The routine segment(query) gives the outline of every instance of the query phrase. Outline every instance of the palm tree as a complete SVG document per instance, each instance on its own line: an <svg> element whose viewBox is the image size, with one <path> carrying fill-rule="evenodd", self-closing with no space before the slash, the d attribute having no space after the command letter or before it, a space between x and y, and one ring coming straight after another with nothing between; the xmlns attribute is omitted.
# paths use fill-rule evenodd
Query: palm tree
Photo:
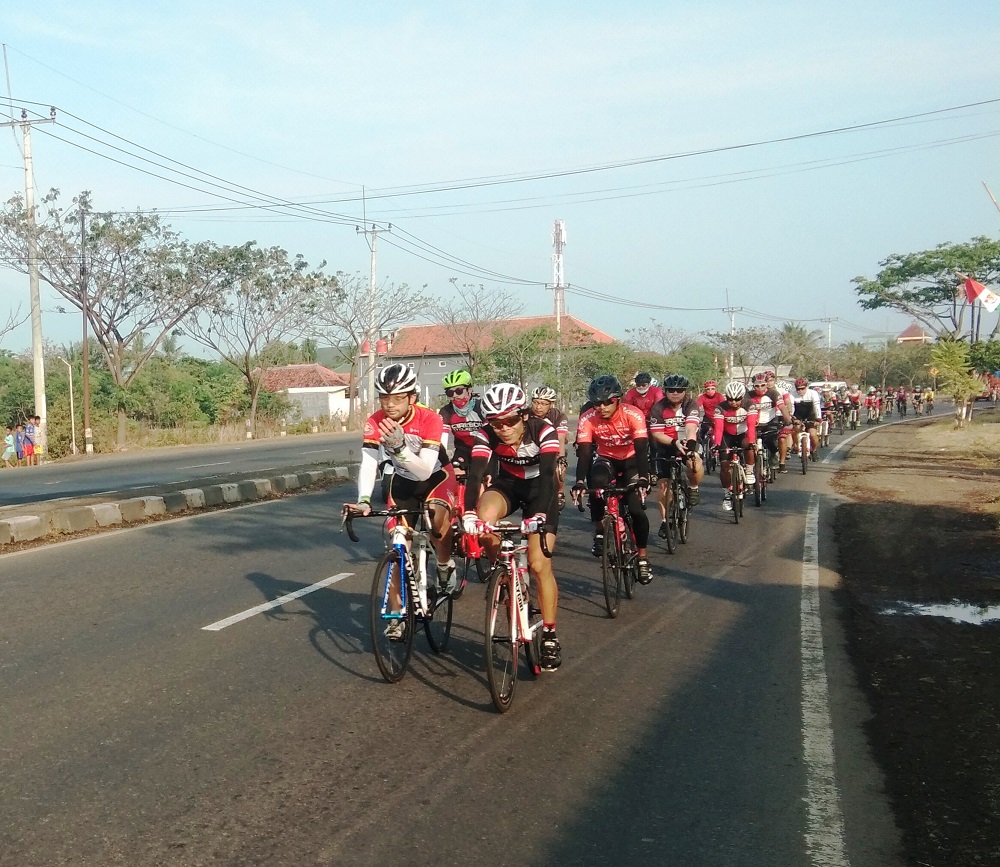
<svg viewBox="0 0 1000 867"><path fill-rule="evenodd" d="M775 359L775 364L782 363L791 365L793 372L800 375L809 368L822 368L821 358L822 350L820 342L823 336L822 330L809 330L799 323L787 322L777 331L778 345L777 353L779 357Z"/></svg>

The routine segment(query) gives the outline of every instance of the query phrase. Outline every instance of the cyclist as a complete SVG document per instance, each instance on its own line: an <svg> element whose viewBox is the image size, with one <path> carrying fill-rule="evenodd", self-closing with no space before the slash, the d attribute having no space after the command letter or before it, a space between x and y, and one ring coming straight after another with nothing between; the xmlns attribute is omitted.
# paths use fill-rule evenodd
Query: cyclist
<svg viewBox="0 0 1000 867"><path fill-rule="evenodd" d="M472 375L465 368L449 372L444 378L442 384L449 401L440 411L443 422L443 445L447 449L453 446L452 462L459 476L465 472L470 457L473 444L473 433L481 427L484 423L480 400L472 394Z"/></svg>
<svg viewBox="0 0 1000 867"><path fill-rule="evenodd" d="M644 418L648 421L653 405L664 397L662 390L654 384L652 376L647 372L641 372L636 375L634 380L635 384L624 396L623 403L632 405L641 411Z"/></svg>
<svg viewBox="0 0 1000 867"><path fill-rule="evenodd" d="M418 385L414 371L401 363L393 363L378 371L375 384L380 408L367 419L364 426L361 465L359 470L357 503L345 507L363 515L371 513L371 497L375 482L380 445L391 462L394 469L388 495L388 507L418 510L426 503L431 519L431 539L437 558L437 578L442 591L451 592L457 587L455 564L451 556L453 545L452 517L456 506L456 481L453 467L442 447L443 421L440 414L417 403ZM403 621L393 620L386 635L402 638Z"/></svg>
<svg viewBox="0 0 1000 867"><path fill-rule="evenodd" d="M704 383L702 392L697 399L697 403L701 410L700 438L707 448L711 445L713 433L713 420L716 407L725 399L724 394L718 391L716 380L708 380Z"/></svg>
<svg viewBox="0 0 1000 867"><path fill-rule="evenodd" d="M699 404L686 393L691 383L684 375L672 374L664 379L665 397L651 408L649 430L654 443L655 470L658 480L658 498L662 522L658 532L660 538L667 538L668 528L666 519L670 493L670 462L675 457L683 459L693 452L692 459L685 464L689 486L689 506L696 506L700 500L699 486L704 474L704 467L696 450L698 432L701 420Z"/></svg>
<svg viewBox="0 0 1000 867"><path fill-rule="evenodd" d="M927 414L933 413L934 391L930 388L928 388L923 391L923 399Z"/></svg>
<svg viewBox="0 0 1000 867"><path fill-rule="evenodd" d="M886 390L886 394L884 404L884 413L886 417L891 417L896 401L896 396L894 387L888 386Z"/></svg>
<svg viewBox="0 0 1000 867"><path fill-rule="evenodd" d="M821 397L823 413L823 419L827 426L827 434L832 433L838 406L838 400L836 394L828 384L824 384L821 391Z"/></svg>
<svg viewBox="0 0 1000 867"><path fill-rule="evenodd" d="M808 381L804 378L800 378L795 381L795 393L792 398L793 402L792 416L804 422L809 435L812 453L816 453L819 446L819 438L816 426L821 420L822 416L821 400L820 396L815 390L808 387Z"/></svg>
<svg viewBox="0 0 1000 867"><path fill-rule="evenodd" d="M547 419L528 413L525 392L516 384L502 383L488 387L481 404L488 423L475 433L464 503L463 528L469 534L480 533L479 521L493 524L521 508L524 529L528 531L528 564L531 576L535 577L543 624L540 666L543 670L552 671L561 665L561 648L556 633L558 590L550 559L544 554L536 528L546 532L546 546L550 554L554 550L559 512L556 502L556 462L561 448L557 432ZM482 537L487 556L495 562L499 549L499 537L488 533ZM491 460L495 461L496 471L480 497L478 491Z"/></svg>
<svg viewBox="0 0 1000 867"><path fill-rule="evenodd" d="M898 412L901 417L905 417L907 413L907 401L908 395L904 385L900 385L897 390L896 394L897 408Z"/></svg>
<svg viewBox="0 0 1000 867"><path fill-rule="evenodd" d="M923 397L921 385L915 385L913 391L911 401L914 411L916 415L921 415L922 411Z"/></svg>
<svg viewBox="0 0 1000 867"><path fill-rule="evenodd" d="M769 385L766 373L757 373L752 380L753 389L746 398L757 411L758 416L756 426L757 438L762 439L766 450L772 454L777 453L779 458L779 472L784 472L789 444L786 438L781 435L783 430L790 424L791 415L790 400L773 385Z"/></svg>
<svg viewBox="0 0 1000 867"><path fill-rule="evenodd" d="M641 411L634 406L623 402L623 391L619 380L614 375L600 375L589 384L588 397L593 406L580 416L577 429L578 459L573 495L577 503L587 488L602 488L637 483L644 493L631 489L625 501L632 517L637 549L640 584L648 584L652 578L647 552L649 522L644 510L644 495L649 486L650 472L648 457L649 453L646 421ZM601 558L605 541L601 532L601 524L605 510L604 500L594 496L590 500L590 514L595 527L592 555Z"/></svg>
<svg viewBox="0 0 1000 867"><path fill-rule="evenodd" d="M555 404L557 393L552 387L542 385L532 390L530 409L533 416L545 419L556 429L560 446L556 472L557 489L559 508L563 507L565 500L563 485L568 465L567 460L568 418Z"/></svg>
<svg viewBox="0 0 1000 867"><path fill-rule="evenodd" d="M880 401L877 390L873 385L868 388L864 403L865 407L868 412L868 419L877 421L880 415Z"/></svg>
<svg viewBox="0 0 1000 867"><path fill-rule="evenodd" d="M734 380L725 385L725 400L717 407L714 418L714 448L744 449L746 467L746 482L751 485L755 484L756 480L753 470L755 459L756 427L758 415L757 409L746 399L746 386L741 380ZM731 482L730 460L720 460L720 482L726 490L722 506L727 511L733 510L732 495L728 488Z"/></svg>
<svg viewBox="0 0 1000 867"><path fill-rule="evenodd" d="M852 384L846 395L845 408L845 415L849 415L852 409L855 411L858 422L860 423L861 417L860 409L864 401L864 396L857 384Z"/></svg>

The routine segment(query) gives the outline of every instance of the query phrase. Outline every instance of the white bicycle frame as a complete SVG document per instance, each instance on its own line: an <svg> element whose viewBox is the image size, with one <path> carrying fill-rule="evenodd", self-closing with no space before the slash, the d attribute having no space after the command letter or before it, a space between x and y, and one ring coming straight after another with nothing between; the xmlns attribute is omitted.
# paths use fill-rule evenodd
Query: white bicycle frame
<svg viewBox="0 0 1000 867"><path fill-rule="evenodd" d="M427 590L427 562L429 542L428 530L415 530L398 519L390 531L391 546L399 551L404 562L409 592L414 594L416 616L425 616L429 608ZM412 543L415 539L417 555L413 556ZM383 603L382 615L386 614L387 598Z"/></svg>

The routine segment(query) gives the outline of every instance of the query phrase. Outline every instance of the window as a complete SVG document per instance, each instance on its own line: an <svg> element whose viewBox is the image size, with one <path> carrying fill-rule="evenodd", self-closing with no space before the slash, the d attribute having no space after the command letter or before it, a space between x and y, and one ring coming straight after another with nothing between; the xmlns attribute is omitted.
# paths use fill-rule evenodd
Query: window
<svg viewBox="0 0 1000 867"><path fill-rule="evenodd" d="M443 368L447 366L447 361L445 360L439 360L438 364L440 368Z"/></svg>

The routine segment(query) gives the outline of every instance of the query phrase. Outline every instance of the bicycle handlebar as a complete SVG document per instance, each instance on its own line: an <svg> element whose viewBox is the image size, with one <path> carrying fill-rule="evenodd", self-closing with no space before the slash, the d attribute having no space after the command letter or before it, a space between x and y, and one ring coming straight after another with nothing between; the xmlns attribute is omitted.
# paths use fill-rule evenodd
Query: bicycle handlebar
<svg viewBox="0 0 1000 867"><path fill-rule="evenodd" d="M496 524L490 524L486 522L481 522L482 533L494 533L500 536L507 536L524 535L522 532L523 525L520 523L514 523L505 521L501 521ZM531 532L538 535L541 549L543 554L546 558L551 559L553 555L547 544L547 534L543 527Z"/></svg>
<svg viewBox="0 0 1000 867"><path fill-rule="evenodd" d="M345 504L342 509L342 532L346 531L352 542L359 543L359 538L354 531L352 522L356 518L391 517L403 517L424 514L418 510L409 510L396 508L380 510L373 510L366 514L352 510L350 505Z"/></svg>

